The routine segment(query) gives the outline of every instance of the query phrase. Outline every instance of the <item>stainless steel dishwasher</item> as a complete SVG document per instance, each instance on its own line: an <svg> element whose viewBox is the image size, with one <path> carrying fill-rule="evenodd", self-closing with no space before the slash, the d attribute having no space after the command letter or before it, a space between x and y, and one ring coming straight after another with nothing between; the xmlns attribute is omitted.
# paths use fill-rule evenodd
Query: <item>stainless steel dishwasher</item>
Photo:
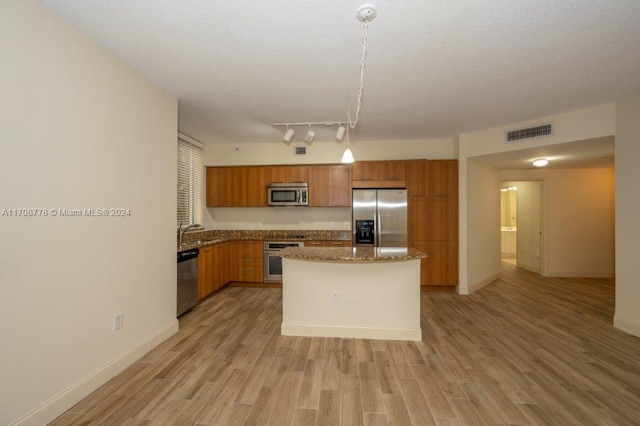
<svg viewBox="0 0 640 426"><path fill-rule="evenodd" d="M198 259L199 251L198 248L177 252L177 316L181 315L197 304L198 298Z"/></svg>

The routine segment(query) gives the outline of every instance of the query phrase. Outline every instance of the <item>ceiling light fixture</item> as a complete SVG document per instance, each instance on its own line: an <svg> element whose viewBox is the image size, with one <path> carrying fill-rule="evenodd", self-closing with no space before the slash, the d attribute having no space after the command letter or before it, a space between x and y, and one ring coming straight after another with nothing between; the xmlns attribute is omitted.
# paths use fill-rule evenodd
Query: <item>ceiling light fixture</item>
<svg viewBox="0 0 640 426"><path fill-rule="evenodd" d="M549 160L546 158L538 158L540 159L536 159L532 162L533 166L538 167L543 167L549 164Z"/></svg>
<svg viewBox="0 0 640 426"><path fill-rule="evenodd" d="M312 125L319 125L323 124L327 126L339 125L336 134L336 141L342 142L346 134L346 148L342 158L342 163L353 163L355 160L350 149L350 136L349 131L355 129L360 117L364 84L368 29L368 23L376 17L377 11L375 7L371 5L365 5L360 8L356 15L357 19L363 23L363 31L362 54L360 64L360 84L358 89L356 110L354 119L352 119L349 104L349 98L347 98L347 119L343 122L318 122L296 123L274 123L273 126L286 126L287 129L283 138L287 143L292 140L294 133L290 126L297 126L306 125L310 128L305 137L305 142L310 142L315 138L315 133L311 128Z"/></svg>
<svg viewBox="0 0 640 426"><path fill-rule="evenodd" d="M292 140L295 134L295 132L293 129L289 128L289 125L287 125L287 128L284 135L283 136L283 140L287 142L288 144Z"/></svg>
<svg viewBox="0 0 640 426"><path fill-rule="evenodd" d="M304 138L305 142L309 143L312 142L315 136L315 131L311 129L311 125L309 123L309 128L307 133Z"/></svg>

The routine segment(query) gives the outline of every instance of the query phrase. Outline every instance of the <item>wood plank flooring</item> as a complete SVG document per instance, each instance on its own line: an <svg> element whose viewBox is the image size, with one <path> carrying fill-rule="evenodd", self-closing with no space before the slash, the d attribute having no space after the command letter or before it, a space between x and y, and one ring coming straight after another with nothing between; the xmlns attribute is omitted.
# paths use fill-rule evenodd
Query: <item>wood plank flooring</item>
<svg viewBox="0 0 640 426"><path fill-rule="evenodd" d="M640 424L640 339L613 328L614 282L607 279L543 278L503 262L503 278L469 296L446 293L421 293L422 342L406 342L329 338L281 337L281 289L226 287L181 318L179 332L55 420L52 425L98 424L119 425L398 425L635 425Z"/></svg>

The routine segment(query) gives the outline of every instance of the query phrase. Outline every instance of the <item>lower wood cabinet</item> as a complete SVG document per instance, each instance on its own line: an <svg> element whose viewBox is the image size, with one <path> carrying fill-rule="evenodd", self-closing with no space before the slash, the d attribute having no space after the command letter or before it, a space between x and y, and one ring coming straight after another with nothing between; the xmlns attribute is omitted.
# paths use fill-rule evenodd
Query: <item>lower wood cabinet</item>
<svg viewBox="0 0 640 426"><path fill-rule="evenodd" d="M429 241L428 246L428 252L429 274L426 286L455 286L458 282L458 263L456 242L451 241Z"/></svg>
<svg viewBox="0 0 640 426"><path fill-rule="evenodd" d="M350 240L314 240L310 241L305 241L305 247L351 247L352 244Z"/></svg>
<svg viewBox="0 0 640 426"><path fill-rule="evenodd" d="M230 281L249 282L263 282L263 241L246 240L248 241L235 241L231 242Z"/></svg>
<svg viewBox="0 0 640 426"><path fill-rule="evenodd" d="M217 244L201 247L198 259L198 300L202 299L224 285L229 281L229 251L230 243L225 242Z"/></svg>

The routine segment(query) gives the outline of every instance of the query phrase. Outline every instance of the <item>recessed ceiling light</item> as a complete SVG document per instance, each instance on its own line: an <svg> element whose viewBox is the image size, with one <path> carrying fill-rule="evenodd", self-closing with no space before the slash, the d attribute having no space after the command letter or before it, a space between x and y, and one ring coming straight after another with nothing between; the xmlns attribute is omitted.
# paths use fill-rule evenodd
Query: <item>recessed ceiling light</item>
<svg viewBox="0 0 640 426"><path fill-rule="evenodd" d="M543 167L547 165L548 165L549 162L548 159L544 158L538 158L540 159L536 159L532 162L533 166L538 167Z"/></svg>

